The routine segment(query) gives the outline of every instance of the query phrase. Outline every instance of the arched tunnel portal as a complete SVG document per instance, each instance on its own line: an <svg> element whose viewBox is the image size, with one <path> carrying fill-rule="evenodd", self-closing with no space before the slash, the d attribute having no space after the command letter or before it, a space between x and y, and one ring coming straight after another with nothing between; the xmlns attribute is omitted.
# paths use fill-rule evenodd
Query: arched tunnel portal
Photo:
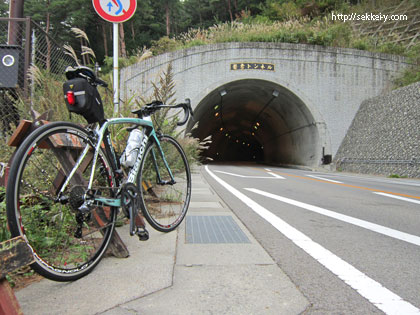
<svg viewBox="0 0 420 315"><path fill-rule="evenodd" d="M208 145L208 149L202 152L202 157L217 161L255 161L267 163L303 165L319 165L322 153L320 134L316 120L308 107L298 96L288 89L276 83L258 79L242 79L227 83L217 87L205 96L197 105L194 112L194 122L190 122L187 129L195 137L203 140L210 136L212 141ZM198 122L196 126L192 126Z"/></svg>
<svg viewBox="0 0 420 315"><path fill-rule="evenodd" d="M139 95L153 95L157 80L171 67L176 88L175 98L179 101L190 97L198 126L195 130L190 120L186 131L201 139L212 136L212 144L202 154L215 160L233 161L238 160L252 160L275 164L287 164L315 166L328 163L336 154L361 104L365 100L379 95L388 89L392 78L402 70L410 66L403 57L372 53L360 50L285 43L222 43L192 47L149 58L121 70L121 97L128 100Z"/></svg>

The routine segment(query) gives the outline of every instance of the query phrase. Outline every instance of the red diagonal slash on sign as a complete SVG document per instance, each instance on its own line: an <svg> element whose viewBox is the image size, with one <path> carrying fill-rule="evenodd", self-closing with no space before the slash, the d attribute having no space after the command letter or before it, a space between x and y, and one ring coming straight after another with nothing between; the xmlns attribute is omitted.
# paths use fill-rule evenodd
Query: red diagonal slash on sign
<svg viewBox="0 0 420 315"><path fill-rule="evenodd" d="M112 0L113 3L118 7L119 6L117 2L115 1L117 0ZM124 8L123 11L124 14L127 12Z"/></svg>

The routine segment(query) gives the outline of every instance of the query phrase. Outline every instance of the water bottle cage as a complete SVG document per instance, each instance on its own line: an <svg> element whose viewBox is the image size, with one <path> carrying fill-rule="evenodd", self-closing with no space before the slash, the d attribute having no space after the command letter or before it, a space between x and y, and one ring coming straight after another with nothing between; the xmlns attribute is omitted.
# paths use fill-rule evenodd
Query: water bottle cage
<svg viewBox="0 0 420 315"><path fill-rule="evenodd" d="M138 125L132 125L131 127L127 127L126 130L129 132L133 131L134 129L138 128Z"/></svg>

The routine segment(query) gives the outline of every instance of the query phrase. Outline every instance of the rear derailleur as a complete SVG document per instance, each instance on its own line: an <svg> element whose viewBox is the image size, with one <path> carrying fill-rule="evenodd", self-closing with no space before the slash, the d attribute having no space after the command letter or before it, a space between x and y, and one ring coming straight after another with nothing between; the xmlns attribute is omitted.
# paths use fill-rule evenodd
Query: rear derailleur
<svg viewBox="0 0 420 315"><path fill-rule="evenodd" d="M82 233L83 223L91 221L92 215L90 209L90 205L88 205L88 201L84 201L85 192L85 188L82 186L74 186L70 192L68 200L70 207L74 210L77 227L73 237L78 238L82 238Z"/></svg>

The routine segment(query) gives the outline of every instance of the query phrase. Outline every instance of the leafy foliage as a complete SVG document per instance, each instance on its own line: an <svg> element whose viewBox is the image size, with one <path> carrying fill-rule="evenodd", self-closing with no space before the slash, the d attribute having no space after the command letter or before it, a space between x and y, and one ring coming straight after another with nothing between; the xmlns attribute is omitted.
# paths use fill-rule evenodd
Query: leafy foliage
<svg viewBox="0 0 420 315"><path fill-rule="evenodd" d="M185 129L180 129L177 125L179 118L178 114L183 115L183 111L174 113L173 110L167 109L163 109L156 112L151 118L156 129L167 135L174 137L182 146L185 152L190 165L192 166L198 163L201 150L203 149L198 139L193 138L189 135L184 136ZM141 102L145 104L153 100L159 100L166 104L172 104L176 103L176 99L174 99L175 91L175 85L173 77L173 72L172 64L169 64L166 70L161 74L158 82L153 83L153 94L146 98L141 98Z"/></svg>
<svg viewBox="0 0 420 315"><path fill-rule="evenodd" d="M174 41L173 47L181 48L185 48L197 45L228 42L276 42L297 43L312 44L316 45L353 48L388 53L402 53L404 49L401 45L391 44L384 42L376 42L372 39L367 37L361 37L354 33L350 25L343 23L335 23L327 19L312 21L308 18L301 18L297 20L249 23L237 21L233 23L224 23L213 26L207 29L192 29L177 38L177 45Z"/></svg>
<svg viewBox="0 0 420 315"><path fill-rule="evenodd" d="M396 87L400 87L404 86L420 81L420 43L412 47L408 53L408 61L414 65L410 68L406 69L397 79L396 77L395 83Z"/></svg>
<svg viewBox="0 0 420 315"><path fill-rule="evenodd" d="M8 9L9 11L9 6L8 2L4 1L2 2L0 2L0 17L8 17L9 14Z"/></svg>
<svg viewBox="0 0 420 315"><path fill-rule="evenodd" d="M5 192L5 187L0 187L0 242L10 239L11 236L7 225L6 207Z"/></svg>
<svg viewBox="0 0 420 315"><path fill-rule="evenodd" d="M137 10L134 16L128 21L122 24L126 49L129 56L137 54L138 50L144 47L151 47L154 54L173 50L179 48L178 44L174 43L173 38L177 38L193 29L200 30L211 28L215 25L222 25L227 22L241 21L245 23L271 23L297 21L305 21L299 34L275 34L271 36L253 36L250 40L279 41L330 44L330 42L339 41L337 34L331 34L340 31L338 27L332 26L334 30L311 34L315 24L321 22L333 11L344 13L353 12L367 12L372 11L380 5L384 7L398 4L399 0L385 0L381 1L365 0L293 0L183 0L137 0ZM80 47L81 39L73 36L71 32L71 27L77 27L84 31L91 40L90 45L97 56L97 60L102 63L106 57L112 55L112 24L103 20L96 14L90 1L78 0L25 0L25 16L30 16L60 42L65 42L74 47ZM370 39L363 39L353 38L351 47L371 49ZM0 14L6 14L8 5L4 3L0 5ZM188 47L204 43L198 40L188 43ZM249 40L246 37L238 38L233 36L232 40ZM343 41L337 45L345 45ZM350 33L347 29L345 35ZM390 47L383 50L389 51Z"/></svg>

